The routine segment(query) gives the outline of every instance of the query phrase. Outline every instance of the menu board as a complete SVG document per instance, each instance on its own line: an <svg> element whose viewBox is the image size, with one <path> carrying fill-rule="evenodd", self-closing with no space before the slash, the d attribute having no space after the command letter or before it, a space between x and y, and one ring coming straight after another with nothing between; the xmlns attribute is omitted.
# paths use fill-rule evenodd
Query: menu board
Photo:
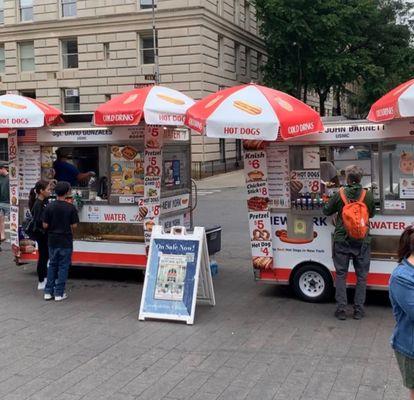
<svg viewBox="0 0 414 400"><path fill-rule="evenodd" d="M269 202L268 172L267 165L267 156L265 150L245 150L244 167L247 191L247 202L249 214L249 225L253 266L256 269L266 270L273 267L272 245L270 215L268 206Z"/></svg>
<svg viewBox="0 0 414 400"><path fill-rule="evenodd" d="M131 195L144 196L144 166L143 153L133 146L129 145L124 146L111 146L111 193L117 195Z"/></svg>
<svg viewBox="0 0 414 400"><path fill-rule="evenodd" d="M402 199L414 199L414 179L412 178L400 178L399 181L399 197Z"/></svg>
<svg viewBox="0 0 414 400"><path fill-rule="evenodd" d="M40 146L36 145L27 145L19 147L19 195L21 199L27 199L29 196L30 190L35 186L36 182L40 180L41 176L40 168L39 167L41 158L40 151Z"/></svg>
<svg viewBox="0 0 414 400"><path fill-rule="evenodd" d="M290 208L290 187L289 164L289 146L273 146L275 147L270 147L266 150L267 154L267 164L268 184L270 201L269 204L274 207L279 208Z"/></svg>
<svg viewBox="0 0 414 400"><path fill-rule="evenodd" d="M320 172L319 168L314 170L295 170L291 172L291 194L292 198L296 199L300 195L308 193L320 193L321 188L320 177Z"/></svg>
<svg viewBox="0 0 414 400"><path fill-rule="evenodd" d="M9 131L8 138L9 173L9 177L10 197L12 204L10 208L10 242L15 253L16 254L19 248L19 237L18 233L19 219L19 210L18 206L19 202L19 174L18 151L17 131L13 130Z"/></svg>
<svg viewBox="0 0 414 400"><path fill-rule="evenodd" d="M43 180L50 180L54 178L55 173L53 168L53 164L56 157L52 147L50 146L45 146L41 148L41 176Z"/></svg>

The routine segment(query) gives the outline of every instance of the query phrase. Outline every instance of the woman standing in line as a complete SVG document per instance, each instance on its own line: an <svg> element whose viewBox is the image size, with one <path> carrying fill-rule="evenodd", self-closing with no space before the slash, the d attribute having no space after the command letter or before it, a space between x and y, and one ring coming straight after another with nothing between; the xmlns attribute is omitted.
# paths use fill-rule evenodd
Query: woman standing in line
<svg viewBox="0 0 414 400"><path fill-rule="evenodd" d="M393 272L390 279L389 292L396 324L391 340L391 344L395 352L396 357L402 376L404 386L410 390L410 399L414 400L414 226L409 226L403 233L400 238L398 255L399 259L399 264Z"/></svg>
<svg viewBox="0 0 414 400"><path fill-rule="evenodd" d="M29 208L33 218L33 239L36 240L38 247L38 260L37 267L38 281L39 279L37 290L43 290L45 289L47 278L47 264L49 259L48 242L47 233L43 228L43 211L48 203L48 199L50 196L50 185L48 181L40 180L31 191L29 197Z"/></svg>

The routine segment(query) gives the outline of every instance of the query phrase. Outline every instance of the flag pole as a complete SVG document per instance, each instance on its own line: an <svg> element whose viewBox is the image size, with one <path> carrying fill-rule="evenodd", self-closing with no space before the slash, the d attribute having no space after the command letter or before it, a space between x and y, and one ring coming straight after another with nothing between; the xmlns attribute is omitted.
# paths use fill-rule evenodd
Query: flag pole
<svg viewBox="0 0 414 400"><path fill-rule="evenodd" d="M158 85L160 83L159 64L158 50L157 41L157 35L155 21L155 0L152 0L152 26L154 55L155 67L155 83Z"/></svg>

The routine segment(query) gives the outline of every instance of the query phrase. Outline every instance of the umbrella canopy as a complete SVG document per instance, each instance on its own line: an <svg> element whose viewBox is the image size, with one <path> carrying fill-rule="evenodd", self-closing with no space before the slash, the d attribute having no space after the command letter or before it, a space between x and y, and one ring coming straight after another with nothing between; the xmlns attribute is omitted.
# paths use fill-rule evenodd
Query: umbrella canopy
<svg viewBox="0 0 414 400"><path fill-rule="evenodd" d="M185 123L190 128L200 133L205 133L208 137L262 140L276 140L279 130L283 138L287 139L299 136L323 131L323 125L319 114L304 103L288 94L256 84L249 84L234 87L214 93L199 101L187 111Z"/></svg>
<svg viewBox="0 0 414 400"><path fill-rule="evenodd" d="M383 122L401 118L414 117L414 79L413 79L398 86L382 97L373 104L368 115L368 120L375 122Z"/></svg>
<svg viewBox="0 0 414 400"><path fill-rule="evenodd" d="M94 123L99 126L124 125L138 125L143 116L147 124L160 125L183 125L186 110L195 103L191 98L178 91L168 88L160 86L150 86L132 90L122 94L99 106L94 113Z"/></svg>
<svg viewBox="0 0 414 400"><path fill-rule="evenodd" d="M62 122L61 111L41 101L14 94L0 95L0 128L36 128L56 124Z"/></svg>

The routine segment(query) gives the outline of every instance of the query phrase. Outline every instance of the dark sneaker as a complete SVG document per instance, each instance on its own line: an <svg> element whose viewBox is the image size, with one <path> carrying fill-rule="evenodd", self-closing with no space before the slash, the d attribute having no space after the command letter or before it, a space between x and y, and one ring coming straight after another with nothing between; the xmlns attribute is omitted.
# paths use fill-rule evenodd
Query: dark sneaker
<svg viewBox="0 0 414 400"><path fill-rule="evenodd" d="M342 321L347 319L346 313L345 310L341 309L337 309L334 314L337 319Z"/></svg>
<svg viewBox="0 0 414 400"><path fill-rule="evenodd" d="M361 320L365 315L364 310L360 308L355 308L354 311L353 315L353 319L357 320Z"/></svg>

